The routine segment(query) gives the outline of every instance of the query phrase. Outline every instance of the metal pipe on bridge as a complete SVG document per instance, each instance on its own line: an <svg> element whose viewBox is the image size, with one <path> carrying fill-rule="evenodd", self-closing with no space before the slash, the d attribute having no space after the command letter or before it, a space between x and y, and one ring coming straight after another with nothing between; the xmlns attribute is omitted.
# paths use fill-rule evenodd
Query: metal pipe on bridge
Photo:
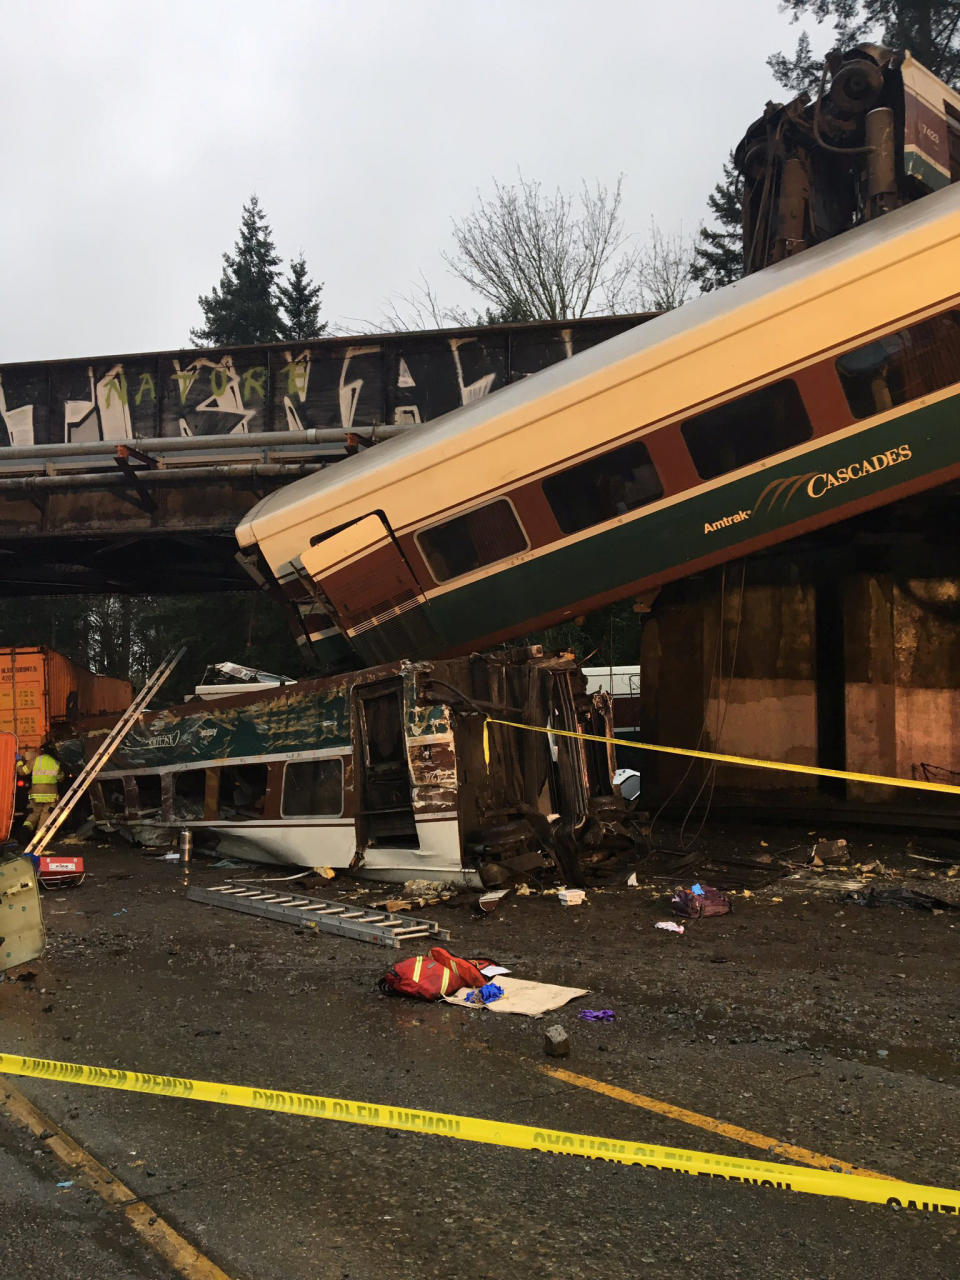
<svg viewBox="0 0 960 1280"><path fill-rule="evenodd" d="M372 443L407 433L412 427L401 425L374 425L349 431L339 428L314 428L302 430L257 432L246 434L119 439L88 442L43 444L30 446L0 447L0 471L5 461L19 461L58 457L78 457L107 456L115 454L118 448L125 446L146 454L181 451L303 446L325 443L338 443L346 445L351 436Z"/></svg>
<svg viewBox="0 0 960 1280"><path fill-rule="evenodd" d="M136 469L133 480L126 472L63 473L54 475L33 475L18 477L0 477L0 492L15 491L27 493L40 491L109 488L131 488L142 485L178 484L191 481L214 482L221 480L271 478L295 479L323 469L326 463L259 463L255 464L224 464L184 468Z"/></svg>

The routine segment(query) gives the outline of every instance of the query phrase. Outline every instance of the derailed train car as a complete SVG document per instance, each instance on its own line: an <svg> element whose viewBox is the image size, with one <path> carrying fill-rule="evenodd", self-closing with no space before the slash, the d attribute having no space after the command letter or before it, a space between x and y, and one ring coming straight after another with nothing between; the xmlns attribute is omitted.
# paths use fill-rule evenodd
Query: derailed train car
<svg viewBox="0 0 960 1280"><path fill-rule="evenodd" d="M482 748L486 717L510 719L546 728L609 735L612 715L606 695L587 695L585 678L571 658L546 656L536 647L447 661L403 662L338 677L309 680L206 702L199 699L140 717L92 788L94 816L101 825L126 827L137 839L169 838L187 826L208 849L254 861L341 868L387 880L422 878L479 884L499 878L498 868L529 871L555 860L569 883L579 882L578 840L617 816L612 780L613 756L606 745L490 724L488 761ZM89 757L103 729L89 733L82 744Z"/></svg>
<svg viewBox="0 0 960 1280"><path fill-rule="evenodd" d="M960 186L954 185L719 290L394 440L271 494L249 513L236 532L250 571L285 594L321 661L332 664L450 656L519 636L960 477L960 284Z"/></svg>

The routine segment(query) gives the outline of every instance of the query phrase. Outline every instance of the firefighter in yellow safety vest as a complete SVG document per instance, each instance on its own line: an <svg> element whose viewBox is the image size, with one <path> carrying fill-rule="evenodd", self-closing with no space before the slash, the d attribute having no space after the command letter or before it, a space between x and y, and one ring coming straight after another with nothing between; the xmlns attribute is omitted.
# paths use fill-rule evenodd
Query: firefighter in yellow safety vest
<svg viewBox="0 0 960 1280"><path fill-rule="evenodd" d="M19 772L30 777L29 807L23 828L32 835L44 825L51 810L58 800L58 784L64 776L52 743L45 743L39 753L25 753L25 758L18 766ZM34 756L31 766L30 754Z"/></svg>

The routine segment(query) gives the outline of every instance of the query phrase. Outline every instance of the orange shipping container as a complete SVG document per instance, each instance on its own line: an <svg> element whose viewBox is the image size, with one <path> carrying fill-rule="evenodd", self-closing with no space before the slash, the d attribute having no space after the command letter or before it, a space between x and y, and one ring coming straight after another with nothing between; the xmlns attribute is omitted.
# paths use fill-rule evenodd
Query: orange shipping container
<svg viewBox="0 0 960 1280"><path fill-rule="evenodd" d="M132 700L132 685L127 681L91 673L52 649L37 647L0 648L0 731L14 732L21 746L39 747L51 730L80 717L115 713L125 710Z"/></svg>

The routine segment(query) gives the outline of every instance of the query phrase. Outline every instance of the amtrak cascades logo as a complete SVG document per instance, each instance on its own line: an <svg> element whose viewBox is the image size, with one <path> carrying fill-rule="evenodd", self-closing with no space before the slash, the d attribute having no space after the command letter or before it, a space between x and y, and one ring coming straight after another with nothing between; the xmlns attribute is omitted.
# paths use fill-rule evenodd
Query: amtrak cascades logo
<svg viewBox="0 0 960 1280"><path fill-rule="evenodd" d="M714 521L704 523L704 534L710 534L743 522L762 512L766 503L766 512L771 512L778 503L784 511L798 493L804 491L809 498L816 500L821 498L831 490L868 477L912 459L912 449L907 443L881 453L854 461L831 472L815 472L785 477L772 481L761 493L752 509L739 511Z"/></svg>
<svg viewBox="0 0 960 1280"><path fill-rule="evenodd" d="M742 509L735 514L723 517L713 522L705 522L704 527L704 533L711 533L738 523L748 520L752 514L752 510L744 510Z"/></svg>

